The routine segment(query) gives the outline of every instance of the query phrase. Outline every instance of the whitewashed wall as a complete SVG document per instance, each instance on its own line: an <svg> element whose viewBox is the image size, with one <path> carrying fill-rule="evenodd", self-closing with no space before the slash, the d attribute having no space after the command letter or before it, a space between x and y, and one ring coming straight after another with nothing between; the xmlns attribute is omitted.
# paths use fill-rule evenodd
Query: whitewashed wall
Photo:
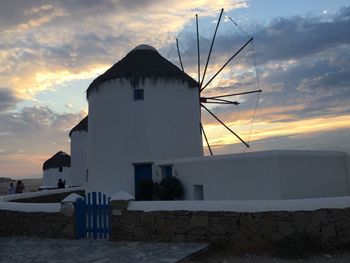
<svg viewBox="0 0 350 263"><path fill-rule="evenodd" d="M82 186L84 185L86 181L87 159L87 132L85 131L74 131L71 135L71 185L74 186Z"/></svg>
<svg viewBox="0 0 350 263"><path fill-rule="evenodd" d="M69 167L62 167L62 172L59 172L59 168L51 168L43 171L43 180L42 185L45 187L57 187L58 181L60 179L65 180L66 182L66 186L71 185L71 178L70 176L71 172L71 168Z"/></svg>
<svg viewBox="0 0 350 263"><path fill-rule="evenodd" d="M89 180L87 184L88 191L98 190L110 195L125 190L134 196L134 171L133 162L151 162L156 159L163 159L196 156L203 156L202 139L200 133L200 114L198 89L188 87L188 83L174 82L166 82L162 80L154 81L147 78L144 83L139 86L144 88L144 100L134 101L134 89L130 84L129 80L122 80L118 79L103 83L97 91L92 93L89 98L89 121L88 144L88 159Z"/></svg>
<svg viewBox="0 0 350 263"><path fill-rule="evenodd" d="M194 200L193 189L194 185L203 185L204 200L252 200L291 199L344 196L350 195L350 190L349 157L346 153L325 151L269 151L267 152L250 153L231 155L224 155L211 157L191 158L176 160L166 160L156 162L157 165L173 164L173 173L180 179L184 186L185 190L185 194L184 199L190 200ZM156 170L156 174L160 179L161 170L159 166Z"/></svg>

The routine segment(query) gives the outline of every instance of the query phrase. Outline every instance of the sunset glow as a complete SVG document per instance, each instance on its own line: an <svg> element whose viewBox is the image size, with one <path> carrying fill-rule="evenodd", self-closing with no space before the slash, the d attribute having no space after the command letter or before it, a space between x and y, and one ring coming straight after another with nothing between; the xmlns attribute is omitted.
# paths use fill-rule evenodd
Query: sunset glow
<svg viewBox="0 0 350 263"><path fill-rule="evenodd" d="M208 81L221 67L247 40L248 36L254 36L254 46L248 45L213 81L203 92L203 96L213 96L251 90L262 89L256 109L257 94L229 98L238 102L239 106L208 105L210 109L244 140L249 142L251 146L248 150L229 132L206 112L202 110L202 121L210 143L217 154L280 149L310 149L350 151L350 8L347 1L305 1L298 0L288 3L276 0L263 1L257 0L232 0L160 1L63 1L50 2L29 0L25 1L2 1L0 8L0 177L40 177L42 173L42 162L60 150L70 153L69 130L87 115L88 107L85 91L92 81L121 59L135 46L144 43L152 45L167 59L180 67L175 41L178 37L185 72L197 80L197 51L194 18L195 14L199 15L201 66L203 72L220 9L225 9L214 46L204 84ZM240 28L229 19L236 21Z"/></svg>

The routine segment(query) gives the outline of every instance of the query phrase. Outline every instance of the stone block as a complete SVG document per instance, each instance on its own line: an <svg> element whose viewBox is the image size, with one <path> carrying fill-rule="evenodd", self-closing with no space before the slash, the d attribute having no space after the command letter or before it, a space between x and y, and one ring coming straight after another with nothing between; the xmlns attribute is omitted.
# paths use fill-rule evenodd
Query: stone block
<svg viewBox="0 0 350 263"><path fill-rule="evenodd" d="M121 224L134 225L138 224L137 223L137 219L136 215L129 213L123 215L122 216L118 216L118 219Z"/></svg>
<svg viewBox="0 0 350 263"><path fill-rule="evenodd" d="M134 232L134 236L136 241L144 241L145 239L145 231L143 227L138 227L136 228L135 228Z"/></svg>
<svg viewBox="0 0 350 263"><path fill-rule="evenodd" d="M327 225L328 223L328 214L325 209L320 209L322 210L319 210L311 212L311 222L314 223L321 225Z"/></svg>
<svg viewBox="0 0 350 263"><path fill-rule="evenodd" d="M188 219L189 220L183 219L179 219L178 218L171 220L167 220L168 224L175 227L180 228L189 228L190 226L190 220Z"/></svg>
<svg viewBox="0 0 350 263"><path fill-rule="evenodd" d="M321 229L322 240L327 241L329 239L336 237L336 233L335 229L333 225L329 225L324 227Z"/></svg>
<svg viewBox="0 0 350 263"><path fill-rule="evenodd" d="M248 215L243 215L240 217L239 218L238 223L239 221L240 230L244 232L247 232L252 233L257 232L257 226L255 221L252 217L251 215L247 214Z"/></svg>
<svg viewBox="0 0 350 263"><path fill-rule="evenodd" d="M142 225L153 226L155 222L155 218L153 214L151 213L141 213L139 216L139 223Z"/></svg>
<svg viewBox="0 0 350 263"><path fill-rule="evenodd" d="M316 222L312 221L306 226L306 227L305 231L311 236L318 236L320 233L320 224Z"/></svg>
<svg viewBox="0 0 350 263"><path fill-rule="evenodd" d="M172 228L172 231L176 234L185 234L189 232L189 228L181 228L176 227Z"/></svg>
<svg viewBox="0 0 350 263"><path fill-rule="evenodd" d="M278 225L278 230L281 235L285 236L289 236L296 232L295 228L292 226L291 222L283 221L285 222L279 222Z"/></svg>
<svg viewBox="0 0 350 263"><path fill-rule="evenodd" d="M307 225L309 221L309 214L305 212L296 212L291 215L291 217L292 223L295 228L299 231L303 231Z"/></svg>
<svg viewBox="0 0 350 263"><path fill-rule="evenodd" d="M350 222L348 222L348 223L336 226L336 229L339 236L344 237L349 237L350 239Z"/></svg>
<svg viewBox="0 0 350 263"><path fill-rule="evenodd" d="M224 226L226 225L220 224L212 224L214 225L210 225L209 230L212 235L224 235L227 231L226 227Z"/></svg>
<svg viewBox="0 0 350 263"><path fill-rule="evenodd" d="M277 227L277 223L275 217L272 215L267 215L261 218L260 217L260 222L261 232L265 232L264 233L276 231Z"/></svg>
<svg viewBox="0 0 350 263"><path fill-rule="evenodd" d="M171 230L169 226L169 225L166 224L156 225L155 230L156 234L159 236L159 240L165 241L169 241L175 235Z"/></svg>
<svg viewBox="0 0 350 263"><path fill-rule="evenodd" d="M70 217L73 216L75 209L73 203L67 202L69 203L63 203L61 204L60 213L61 213L66 216Z"/></svg>
<svg viewBox="0 0 350 263"><path fill-rule="evenodd" d="M198 236L203 236L207 234L207 229L205 228L196 228L191 230L191 235Z"/></svg>
<svg viewBox="0 0 350 263"><path fill-rule="evenodd" d="M191 222L191 227L204 227L208 226L209 222L209 219L207 215L194 215L193 217L192 215Z"/></svg>
<svg viewBox="0 0 350 263"><path fill-rule="evenodd" d="M179 235L175 235L171 240L173 242L184 242L185 240L185 236L181 234L177 234Z"/></svg>

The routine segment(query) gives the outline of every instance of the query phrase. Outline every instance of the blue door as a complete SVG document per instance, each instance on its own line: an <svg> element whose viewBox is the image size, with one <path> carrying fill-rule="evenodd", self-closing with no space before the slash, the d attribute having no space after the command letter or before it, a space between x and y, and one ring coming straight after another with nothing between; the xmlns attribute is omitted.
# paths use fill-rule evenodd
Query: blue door
<svg viewBox="0 0 350 263"><path fill-rule="evenodd" d="M135 196L136 200L139 200L140 198L140 187L142 182L151 182L152 180L152 164L136 164L134 165L135 181Z"/></svg>

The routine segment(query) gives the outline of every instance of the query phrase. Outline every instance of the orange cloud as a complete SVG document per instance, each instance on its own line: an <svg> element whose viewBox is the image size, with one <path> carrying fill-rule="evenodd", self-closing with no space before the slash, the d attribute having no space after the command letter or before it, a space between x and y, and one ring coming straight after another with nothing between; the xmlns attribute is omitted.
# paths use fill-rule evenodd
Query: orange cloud
<svg viewBox="0 0 350 263"><path fill-rule="evenodd" d="M329 116L306 119L290 122L272 122L268 120L255 122L253 128L253 130L250 136L250 141L262 140L275 137L291 135L296 136L303 136L307 134L309 135L313 133L324 132L340 129L350 128L350 115L341 115L339 116ZM211 144L216 145L226 145L240 142L220 124L211 124L209 125L204 125L205 130ZM245 140L248 139L250 131L250 125L240 125L243 123L237 122L225 123L230 127ZM220 137L216 136L220 133Z"/></svg>

